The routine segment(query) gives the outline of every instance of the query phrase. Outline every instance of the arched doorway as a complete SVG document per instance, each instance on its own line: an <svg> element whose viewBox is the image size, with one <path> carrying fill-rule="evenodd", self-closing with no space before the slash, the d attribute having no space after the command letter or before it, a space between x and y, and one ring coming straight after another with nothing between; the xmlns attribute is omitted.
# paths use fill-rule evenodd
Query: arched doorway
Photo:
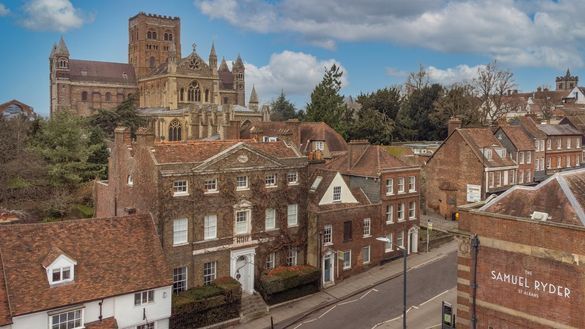
<svg viewBox="0 0 585 329"><path fill-rule="evenodd" d="M242 249L231 252L231 256L230 275L234 278L240 282L243 292L250 294L254 293L254 268L255 248L245 248L247 249Z"/></svg>
<svg viewBox="0 0 585 329"><path fill-rule="evenodd" d="M175 119L170 122L169 127L168 141L181 141L182 139L182 129L179 120Z"/></svg>

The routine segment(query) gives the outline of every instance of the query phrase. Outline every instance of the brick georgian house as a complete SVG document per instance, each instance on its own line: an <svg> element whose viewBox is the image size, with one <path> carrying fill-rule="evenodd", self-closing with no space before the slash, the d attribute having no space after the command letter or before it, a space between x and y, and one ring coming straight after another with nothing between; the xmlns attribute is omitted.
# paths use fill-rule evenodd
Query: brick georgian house
<svg viewBox="0 0 585 329"><path fill-rule="evenodd" d="M255 280L261 271L282 264L295 265L305 263L307 198L306 194L307 158L283 142L260 143L253 141L195 141L168 143L154 143L154 134L144 130L138 130L136 142L131 142L129 129L117 127L110 160L109 181L96 183L96 200L97 216L115 216L127 212L152 213L157 224L163 247L174 273L174 291L179 291L206 284L221 276L231 276L239 279L245 292L253 292Z"/></svg>
<svg viewBox="0 0 585 329"><path fill-rule="evenodd" d="M407 165L389 154L385 147L372 145L362 141L349 142L348 152L314 170L311 175L309 194L308 263L321 269L323 286L328 286L351 275L362 271L379 264L386 259L391 259L402 255L395 245L406 247L409 253L418 251L418 230L420 211L420 190L419 185L420 167ZM375 239L379 237L387 237L393 242L389 245Z"/></svg>

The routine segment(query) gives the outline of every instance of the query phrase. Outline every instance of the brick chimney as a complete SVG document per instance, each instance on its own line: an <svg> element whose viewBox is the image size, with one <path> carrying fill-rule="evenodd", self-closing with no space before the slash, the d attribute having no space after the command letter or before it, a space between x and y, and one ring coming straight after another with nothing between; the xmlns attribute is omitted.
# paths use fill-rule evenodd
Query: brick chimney
<svg viewBox="0 0 585 329"><path fill-rule="evenodd" d="M351 169L354 166L370 144L367 140L353 140L348 143L348 152L349 164L348 162L349 168L347 169Z"/></svg>
<svg viewBox="0 0 585 329"><path fill-rule="evenodd" d="M121 126L119 126L115 128L115 142L116 146L129 145L131 145L132 140L131 139L131 132L129 128Z"/></svg>
<svg viewBox="0 0 585 329"><path fill-rule="evenodd" d="M462 120L456 117L451 117L448 122L448 136L450 136L456 129L461 128L462 124Z"/></svg>
<svg viewBox="0 0 585 329"><path fill-rule="evenodd" d="M146 128L145 128L140 127L136 132L137 144L142 147L146 146L150 146L154 145L155 137L154 133L150 130Z"/></svg>

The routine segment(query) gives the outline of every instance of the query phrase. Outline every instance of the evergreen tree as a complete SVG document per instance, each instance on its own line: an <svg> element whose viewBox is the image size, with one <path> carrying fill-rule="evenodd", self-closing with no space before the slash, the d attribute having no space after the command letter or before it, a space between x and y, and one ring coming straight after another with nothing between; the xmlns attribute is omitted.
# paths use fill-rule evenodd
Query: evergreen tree
<svg viewBox="0 0 585 329"><path fill-rule="evenodd" d="M283 90L277 99L273 100L270 105L271 113L271 121L285 121L290 119L297 118L296 110L294 106L286 97Z"/></svg>
<svg viewBox="0 0 585 329"><path fill-rule="evenodd" d="M90 118L90 123L101 128L109 137L113 137L115 128L118 126L122 126L130 128L133 137L138 128L143 126L147 123L144 118L139 116L136 107L136 100L134 95L129 97L124 101L113 111L100 109L95 115Z"/></svg>
<svg viewBox="0 0 585 329"><path fill-rule="evenodd" d="M326 72L321 82L316 86L311 95L311 101L307 106L304 120L314 122L325 122L346 138L347 134L346 124L343 118L347 109L344 103L343 96L339 94L341 87L341 78L343 73L337 65L333 64Z"/></svg>
<svg viewBox="0 0 585 329"><path fill-rule="evenodd" d="M357 97L357 101L362 107L362 109L371 109L379 112L385 115L388 119L395 120L400 108L401 100L400 88L395 87L394 87L380 89L370 94L362 94Z"/></svg>
<svg viewBox="0 0 585 329"><path fill-rule="evenodd" d="M414 89L405 99L398 114L397 119L398 132L401 139L406 141L417 140L435 140L439 139L439 135L430 120L429 115L434 111L435 103L440 97L442 90L442 86L438 84L434 84L429 86L424 86L419 89Z"/></svg>

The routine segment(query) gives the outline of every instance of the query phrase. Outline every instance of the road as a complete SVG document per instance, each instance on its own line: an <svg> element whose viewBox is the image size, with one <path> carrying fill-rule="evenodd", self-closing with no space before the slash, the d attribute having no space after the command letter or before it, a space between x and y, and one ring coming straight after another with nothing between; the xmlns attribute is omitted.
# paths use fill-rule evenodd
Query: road
<svg viewBox="0 0 585 329"><path fill-rule="evenodd" d="M339 302L315 313L299 322L288 327L296 329L349 329L400 328L402 323L401 317L403 305L402 298L403 294L402 275L372 288L364 293ZM455 291L457 274L456 270L457 266L456 252L452 252L442 257L410 269L407 275L407 305L409 309L407 316L407 326L414 328L428 328L440 323L440 306L441 300L447 300L455 305Z"/></svg>

